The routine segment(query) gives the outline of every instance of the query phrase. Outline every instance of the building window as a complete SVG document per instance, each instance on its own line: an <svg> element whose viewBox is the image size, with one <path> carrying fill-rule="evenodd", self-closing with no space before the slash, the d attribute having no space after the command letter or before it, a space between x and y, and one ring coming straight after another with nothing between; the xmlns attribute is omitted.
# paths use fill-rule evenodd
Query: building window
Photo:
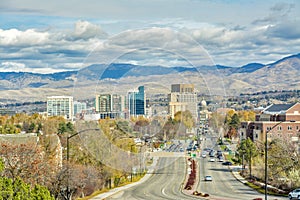
<svg viewBox="0 0 300 200"><path fill-rule="evenodd" d="M281 131L283 129L281 128L283 127L279 126L278 125L277 130Z"/></svg>
<svg viewBox="0 0 300 200"><path fill-rule="evenodd" d="M290 126L288 126L288 130L292 130L292 127Z"/></svg>
<svg viewBox="0 0 300 200"><path fill-rule="evenodd" d="M299 126L296 126L296 130L299 130Z"/></svg>
<svg viewBox="0 0 300 200"><path fill-rule="evenodd" d="M256 134L256 138L258 138L258 134Z"/></svg>

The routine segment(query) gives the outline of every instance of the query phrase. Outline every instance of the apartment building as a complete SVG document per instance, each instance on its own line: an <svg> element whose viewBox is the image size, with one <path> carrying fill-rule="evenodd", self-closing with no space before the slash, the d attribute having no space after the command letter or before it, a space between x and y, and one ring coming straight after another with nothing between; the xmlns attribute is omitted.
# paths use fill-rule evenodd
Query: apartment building
<svg viewBox="0 0 300 200"><path fill-rule="evenodd" d="M47 97L47 116L62 116L67 119L72 120L73 118L73 97L71 96L49 96L51 97Z"/></svg>
<svg viewBox="0 0 300 200"><path fill-rule="evenodd" d="M300 130L300 103L294 103L292 104L274 104L266 108L256 115L256 120L252 122L242 122L239 130L241 139L245 139L248 137L254 141L258 141L265 142L266 134L268 139L272 140L273 138L280 137L286 137L293 141L298 142L299 138Z"/></svg>
<svg viewBox="0 0 300 200"><path fill-rule="evenodd" d="M106 117L113 118L121 117L125 107L125 101L123 96L116 94L98 94L100 95L96 95L95 104L95 109L100 118L108 118Z"/></svg>

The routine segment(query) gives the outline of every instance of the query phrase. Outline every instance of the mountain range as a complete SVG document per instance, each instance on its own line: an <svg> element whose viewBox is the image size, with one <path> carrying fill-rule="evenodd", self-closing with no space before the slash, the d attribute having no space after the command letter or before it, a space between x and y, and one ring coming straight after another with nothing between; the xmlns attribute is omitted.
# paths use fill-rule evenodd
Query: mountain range
<svg viewBox="0 0 300 200"><path fill-rule="evenodd" d="M52 95L70 95L75 88L82 91L80 88L94 88L94 91L101 92L110 87L114 87L114 90L119 90L123 91L141 85L151 85L152 89L156 85L162 85L166 91L170 88L167 84L184 82L191 82L199 86L199 91L206 91L202 88L209 83L214 82L216 78L222 81L227 95L238 95L241 93L288 89L300 89L300 54L296 54L281 59L273 63L268 64L252 63L239 67L234 67L218 65L214 66L180 67L182 66L167 67L159 66L144 66L122 63L114 63L109 65L101 64L94 64L77 71L70 71L47 74L43 74L24 72L0 72L0 95L14 98L18 97L37 98ZM199 73L198 77L194 76Z"/></svg>

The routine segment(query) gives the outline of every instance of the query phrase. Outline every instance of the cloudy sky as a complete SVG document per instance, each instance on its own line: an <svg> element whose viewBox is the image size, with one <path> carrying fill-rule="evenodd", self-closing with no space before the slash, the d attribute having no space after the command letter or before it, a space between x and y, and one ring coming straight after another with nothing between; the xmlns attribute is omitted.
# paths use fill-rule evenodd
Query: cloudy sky
<svg viewBox="0 0 300 200"><path fill-rule="evenodd" d="M263 1L255 0L150 0L118 0L114 1L98 0L73 0L63 1L53 0L49 1L33 0L0 0L0 71L25 71L43 73L50 73L59 71L76 70L94 63L124 62L143 65L181 66L191 64L218 64L235 67L241 66L248 63L257 62L265 64L270 63L289 55L300 53L300 0L286 0L282 1L268 0Z"/></svg>

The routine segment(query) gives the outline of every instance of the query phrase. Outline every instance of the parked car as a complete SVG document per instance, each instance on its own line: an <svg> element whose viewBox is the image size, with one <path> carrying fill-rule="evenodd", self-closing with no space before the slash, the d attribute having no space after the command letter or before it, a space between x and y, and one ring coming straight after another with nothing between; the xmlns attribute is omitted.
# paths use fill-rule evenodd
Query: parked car
<svg viewBox="0 0 300 200"><path fill-rule="evenodd" d="M294 199L300 199L300 188L298 188L292 191L288 194L288 198L291 200Z"/></svg>
<svg viewBox="0 0 300 200"><path fill-rule="evenodd" d="M202 158L206 158L206 153L204 151L201 156Z"/></svg>
<svg viewBox="0 0 300 200"><path fill-rule="evenodd" d="M211 162L215 162L215 158L213 157L212 157L208 160Z"/></svg>
<svg viewBox="0 0 300 200"><path fill-rule="evenodd" d="M228 165L228 166L232 165L232 162L228 161L224 162L223 161L222 165Z"/></svg>
<svg viewBox="0 0 300 200"><path fill-rule="evenodd" d="M204 179L206 181L212 181L212 176L208 175L206 175Z"/></svg>

